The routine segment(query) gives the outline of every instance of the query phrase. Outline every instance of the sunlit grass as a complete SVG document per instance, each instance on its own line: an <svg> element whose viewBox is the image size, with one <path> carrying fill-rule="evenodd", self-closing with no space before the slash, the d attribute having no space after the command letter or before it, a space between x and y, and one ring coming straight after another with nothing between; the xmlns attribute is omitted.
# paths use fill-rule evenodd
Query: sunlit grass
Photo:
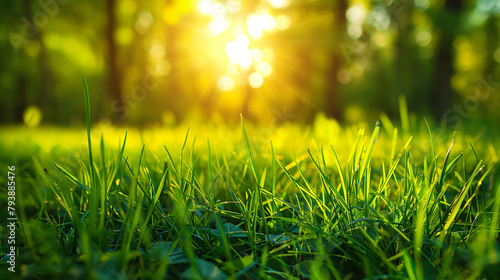
<svg viewBox="0 0 500 280"><path fill-rule="evenodd" d="M492 136L445 133L433 136L424 120L415 124L405 116L402 129L382 115L382 126L362 124L344 128L320 115L311 126L288 123L254 126L241 120L241 127L229 127L222 121L185 126L142 129L120 129L102 124L87 126L88 130L21 127L3 128L1 161L18 167L17 190L19 219L18 252L21 273L27 277L64 277L106 279L137 275L138 279L186 278L190 279L263 278L359 279L365 277L417 279L493 278L498 271L498 220L500 204L500 191L496 180L499 142Z"/></svg>

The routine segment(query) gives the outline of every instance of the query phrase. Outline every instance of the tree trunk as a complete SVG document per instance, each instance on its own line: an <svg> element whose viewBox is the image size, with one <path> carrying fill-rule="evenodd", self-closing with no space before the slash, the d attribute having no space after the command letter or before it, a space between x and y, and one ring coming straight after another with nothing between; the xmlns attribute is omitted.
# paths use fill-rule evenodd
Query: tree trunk
<svg viewBox="0 0 500 280"><path fill-rule="evenodd" d="M116 0L107 0L107 14L108 22L106 32L106 37L108 44L108 82L109 96L112 101L117 100L122 100L121 77L119 69L118 60L118 50L116 42L114 39L114 35L116 28L116 17L115 12L116 4ZM115 115L113 119L116 121L120 121L120 117Z"/></svg>
<svg viewBox="0 0 500 280"><path fill-rule="evenodd" d="M442 119L444 112L450 108L453 95L453 91L451 87L451 79L454 73L453 60L453 42L456 36L456 28L460 21L459 20L460 12L462 5L462 0L447 0L443 10L444 15L437 20L437 26L441 26L441 35L437 51L437 54L435 62L434 85L434 93L431 97L430 103L433 104L434 117L438 120Z"/></svg>
<svg viewBox="0 0 500 280"><path fill-rule="evenodd" d="M46 119L51 120L57 120L56 116L48 115L47 104L52 104L49 94L53 83L51 78L53 78L45 46L43 43L41 30L39 28L34 38L40 45L40 50L38 58L40 78L37 90L37 93L34 99L37 105L46 115ZM29 106L28 102L29 98L28 93L30 89L27 85L30 79L29 74L30 70L28 65L24 64L23 68L27 69L21 74L20 80L20 84L17 98L15 102L15 122L22 122L24 110ZM31 8L31 4L29 0L22 0L22 11L25 18L31 21L33 17ZM59 110L49 110L57 112Z"/></svg>
<svg viewBox="0 0 500 280"><path fill-rule="evenodd" d="M341 122L342 119L342 114L340 106L339 94L340 86L337 76L342 66L343 56L341 47L342 41L346 32L346 11L348 6L346 0L339 0L335 8L335 19L333 25L334 30L332 30L333 36L335 36L330 65L326 73L326 78L325 105L324 110L327 117L334 118Z"/></svg>
<svg viewBox="0 0 500 280"><path fill-rule="evenodd" d="M483 75L486 80L490 75L494 76L497 63L494 59L494 54L496 50L499 45L499 37L498 19L495 15L491 14L488 19L486 23L487 37L487 57Z"/></svg>

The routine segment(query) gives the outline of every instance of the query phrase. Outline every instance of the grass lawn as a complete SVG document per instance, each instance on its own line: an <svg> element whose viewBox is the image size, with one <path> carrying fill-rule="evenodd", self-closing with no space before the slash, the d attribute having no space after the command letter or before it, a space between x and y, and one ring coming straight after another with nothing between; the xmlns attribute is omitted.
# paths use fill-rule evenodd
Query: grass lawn
<svg viewBox="0 0 500 280"><path fill-rule="evenodd" d="M15 127L2 127L0 159L1 163L2 203L8 201L7 181L15 181L15 204L17 223L15 230L15 274L9 273L8 212L2 211L2 273L6 278L75 279L292 279L495 279L500 271L499 220L500 190L497 176L499 141L489 133L471 135L451 132L433 136L424 120L410 126L399 127L384 119L383 123L363 124L341 128L333 121L318 117L312 126L300 126L287 123L280 127L253 126L227 127L222 123L192 127L136 129L120 129L102 125L89 126L87 131L43 127L34 129ZM8 166L15 166L15 179L8 176Z"/></svg>

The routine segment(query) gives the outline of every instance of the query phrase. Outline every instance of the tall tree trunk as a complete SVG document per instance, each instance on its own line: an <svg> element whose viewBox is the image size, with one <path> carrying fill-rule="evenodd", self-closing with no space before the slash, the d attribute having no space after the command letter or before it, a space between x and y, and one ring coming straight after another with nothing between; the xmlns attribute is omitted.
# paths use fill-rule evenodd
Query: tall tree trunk
<svg viewBox="0 0 500 280"><path fill-rule="evenodd" d="M49 99L52 86L52 78L53 78L45 46L42 39L42 34L39 28L33 39L39 43L40 47L38 58L40 76L39 77L39 83L37 89L37 93L34 99L37 105L46 115L46 119L51 120L57 119L55 115L47 115L51 111L47 110L47 104L54 103ZM28 64L24 64L23 67L25 69L21 75L20 80L20 84L17 98L15 102L15 122L22 122L24 110L28 107L28 100L30 100L29 93L29 87L27 85L30 78L28 76L30 72ZM22 13L25 18L31 21L33 17L30 0L22 0ZM59 110L50 110L56 112Z"/></svg>
<svg viewBox="0 0 500 280"><path fill-rule="evenodd" d="M122 100L121 77L119 69L118 60L118 50L116 42L114 39L114 35L116 28L116 17L115 12L116 4L116 0L107 0L107 14L108 22L106 32L106 37L108 45L108 81L109 97L113 100ZM120 121L120 117L115 115L113 119L116 121Z"/></svg>
<svg viewBox="0 0 500 280"><path fill-rule="evenodd" d="M398 36L394 45L396 54L394 62L392 81L393 96L390 96L391 100L397 101L400 95L404 95L411 105L412 104L415 108L418 104L413 103L413 93L417 90L415 87L415 80L422 76L419 72L419 61L415 57L415 52L419 51L413 47L413 43L410 44L410 37L413 31L413 27L411 23L411 17L413 10L413 4L406 4L404 7L397 11L393 16L393 21L398 25ZM397 103L393 103L391 107L397 107Z"/></svg>
<svg viewBox="0 0 500 280"><path fill-rule="evenodd" d="M495 76L495 71L497 64L493 57L496 50L499 45L499 38L500 40L499 32L499 28L498 20L500 17L498 17L493 14L491 14L488 19L486 24L487 36L487 40L486 44L487 48L487 56L486 63L483 74L485 79L486 79L491 75Z"/></svg>
<svg viewBox="0 0 500 280"><path fill-rule="evenodd" d="M332 33L334 34L335 38L333 45L331 61L330 65L326 73L326 78L325 105L324 109L327 117L335 118L340 121L342 120L342 114L340 106L339 94L340 86L337 76L342 66L343 56L341 47L342 41L346 32L346 11L348 6L346 0L339 0L334 8L335 14Z"/></svg>
<svg viewBox="0 0 500 280"><path fill-rule="evenodd" d="M451 100L453 96L453 92L451 86L451 79L454 73L453 60L453 42L456 36L456 28L460 22L460 13L462 5L462 0L447 0L442 13L443 15L438 19L436 25L441 27L441 36L439 42L435 63L434 84L434 93L431 97L430 103L433 104L433 109L434 117L438 120L442 118L444 112L450 108L451 104Z"/></svg>

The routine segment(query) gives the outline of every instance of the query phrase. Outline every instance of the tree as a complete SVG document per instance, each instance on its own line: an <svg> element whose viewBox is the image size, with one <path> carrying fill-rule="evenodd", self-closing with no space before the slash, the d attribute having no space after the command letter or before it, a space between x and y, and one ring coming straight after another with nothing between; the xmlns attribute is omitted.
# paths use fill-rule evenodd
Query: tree
<svg viewBox="0 0 500 280"><path fill-rule="evenodd" d="M434 69L434 80L433 95L429 96L431 97L430 103L433 107L433 111L435 119L441 119L445 111L449 109L453 95L453 91L451 87L451 79L454 73L453 58L453 42L456 37L458 31L457 28L460 22L460 17L462 6L462 0L447 0L442 11L435 19L435 25L441 28L441 34L437 49Z"/></svg>
<svg viewBox="0 0 500 280"><path fill-rule="evenodd" d="M334 8L335 14L332 34L335 38L332 52L330 65L326 73L325 107L324 108L326 116L340 120L342 119L342 114L340 108L340 102L339 97L340 85L337 79L337 76L342 66L343 56L341 45L343 39L346 33L346 13L348 5L346 0L338 0Z"/></svg>
<svg viewBox="0 0 500 280"><path fill-rule="evenodd" d="M108 21L106 31L106 37L108 45L108 83L109 95L112 100L121 100L122 96L121 77L118 62L118 50L116 42L114 36L116 28L116 23L117 21L115 13L116 4L116 0L108 0L107 3L106 9ZM115 116L114 120L118 121L121 119Z"/></svg>

